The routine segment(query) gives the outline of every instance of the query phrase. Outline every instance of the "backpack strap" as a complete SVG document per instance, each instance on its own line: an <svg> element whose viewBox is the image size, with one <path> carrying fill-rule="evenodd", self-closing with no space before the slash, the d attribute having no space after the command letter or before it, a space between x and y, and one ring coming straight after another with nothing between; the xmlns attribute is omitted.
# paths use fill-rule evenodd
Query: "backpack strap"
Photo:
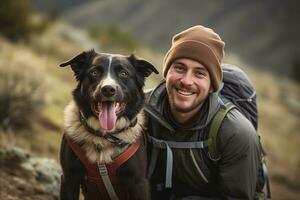
<svg viewBox="0 0 300 200"><path fill-rule="evenodd" d="M204 141L188 142L179 142L173 141L161 140L149 135L148 137L148 141L152 143L153 147L152 149L152 153L149 167L148 172L148 178L150 178L153 173L155 168L158 155L158 150L161 149L167 149L166 174L165 183L165 187L167 188L171 188L172 186L173 163L173 154L172 149L202 149L211 145L211 139L208 139Z"/></svg>
<svg viewBox="0 0 300 200"><path fill-rule="evenodd" d="M154 172L159 151L159 149L166 149L167 151L166 169L165 188L172 188L172 182L173 160L173 154L172 149L199 149L208 148L208 154L212 160L219 160L219 155L217 149L216 143L218 131L220 127L223 120L228 112L232 109L236 107L233 103L225 103L219 110L213 119L212 124L209 131L209 135L208 139L203 141L189 142L180 142L161 140L149 135L148 140L152 145L152 153L148 170L148 178L150 178Z"/></svg>
<svg viewBox="0 0 300 200"><path fill-rule="evenodd" d="M220 159L220 155L217 148L217 137L219 130L220 127L224 119L229 111L236 107L235 105L229 102L226 102L223 107L222 105L221 107L214 117L211 124L208 135L208 137L211 141L211 143L208 147L208 154L211 160L216 161L217 161Z"/></svg>
<svg viewBox="0 0 300 200"><path fill-rule="evenodd" d="M221 125L228 112L233 109L235 108L239 109L233 103L229 102L225 103L224 103L216 114L212 121L212 123L209 130L208 139L210 139L211 144L208 147L208 155L212 161L217 161L221 158L217 148L217 136ZM262 154L262 161L261 159L262 165L263 175L266 182L265 186L266 188L266 197L264 192L260 193L262 194L256 193L256 195L261 195L256 197L258 198L256 199L271 199L271 193L268 172L264 158L266 154L260 143L260 147Z"/></svg>

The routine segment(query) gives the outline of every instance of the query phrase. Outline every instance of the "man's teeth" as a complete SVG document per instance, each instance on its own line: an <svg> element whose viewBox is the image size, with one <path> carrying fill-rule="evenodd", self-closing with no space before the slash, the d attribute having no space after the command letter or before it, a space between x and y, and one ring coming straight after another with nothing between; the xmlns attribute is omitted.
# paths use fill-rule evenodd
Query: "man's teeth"
<svg viewBox="0 0 300 200"><path fill-rule="evenodd" d="M194 93L192 92L184 90L178 89L177 88L178 93L182 94L183 95L191 95Z"/></svg>

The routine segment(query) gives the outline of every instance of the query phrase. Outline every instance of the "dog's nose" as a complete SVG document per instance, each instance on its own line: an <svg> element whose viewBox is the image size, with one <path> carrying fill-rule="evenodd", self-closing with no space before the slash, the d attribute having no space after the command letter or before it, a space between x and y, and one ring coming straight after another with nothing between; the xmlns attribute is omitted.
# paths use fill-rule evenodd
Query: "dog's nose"
<svg viewBox="0 0 300 200"><path fill-rule="evenodd" d="M115 87L110 85L106 85L105 87L104 85L101 89L101 92L103 96L107 97L111 97L115 95L116 93L116 89Z"/></svg>

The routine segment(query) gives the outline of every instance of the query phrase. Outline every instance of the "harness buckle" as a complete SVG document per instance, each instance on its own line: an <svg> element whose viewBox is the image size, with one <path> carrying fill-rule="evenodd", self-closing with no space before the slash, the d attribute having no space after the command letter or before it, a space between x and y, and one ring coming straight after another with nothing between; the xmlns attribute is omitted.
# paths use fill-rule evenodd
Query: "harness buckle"
<svg viewBox="0 0 300 200"><path fill-rule="evenodd" d="M98 162L98 166L100 175L104 176L108 176L108 172L106 167L105 164L99 164Z"/></svg>
<svg viewBox="0 0 300 200"><path fill-rule="evenodd" d="M163 142L159 142L158 145L158 147L162 149L166 147L166 144Z"/></svg>

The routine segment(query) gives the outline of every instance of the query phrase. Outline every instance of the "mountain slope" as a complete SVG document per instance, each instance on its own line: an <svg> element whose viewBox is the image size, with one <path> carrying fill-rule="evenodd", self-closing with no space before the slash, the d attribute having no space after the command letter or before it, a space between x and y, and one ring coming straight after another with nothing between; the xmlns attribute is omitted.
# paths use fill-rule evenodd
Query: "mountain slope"
<svg viewBox="0 0 300 200"><path fill-rule="evenodd" d="M150 1L128 0L119 1L117 0L103 0L101 1L94 1L79 5L63 12L61 18L80 28L86 28L98 26L100 27L113 24L120 27L131 34L140 41L157 49L164 51L169 47L172 35L190 26L197 24L202 24L214 28L222 37L226 42L226 51L236 53L249 63L281 74L289 75L294 72L292 68L299 60L298 56L300 53L300 39L298 36L300 29L300 24L298 20L300 16L300 3L296 0L289 0L285 1L277 0L267 0L263 1L257 0L252 1L236 0L221 1L219 0L206 1L202 0L194 1L168 0L163 1L157 0Z"/></svg>

